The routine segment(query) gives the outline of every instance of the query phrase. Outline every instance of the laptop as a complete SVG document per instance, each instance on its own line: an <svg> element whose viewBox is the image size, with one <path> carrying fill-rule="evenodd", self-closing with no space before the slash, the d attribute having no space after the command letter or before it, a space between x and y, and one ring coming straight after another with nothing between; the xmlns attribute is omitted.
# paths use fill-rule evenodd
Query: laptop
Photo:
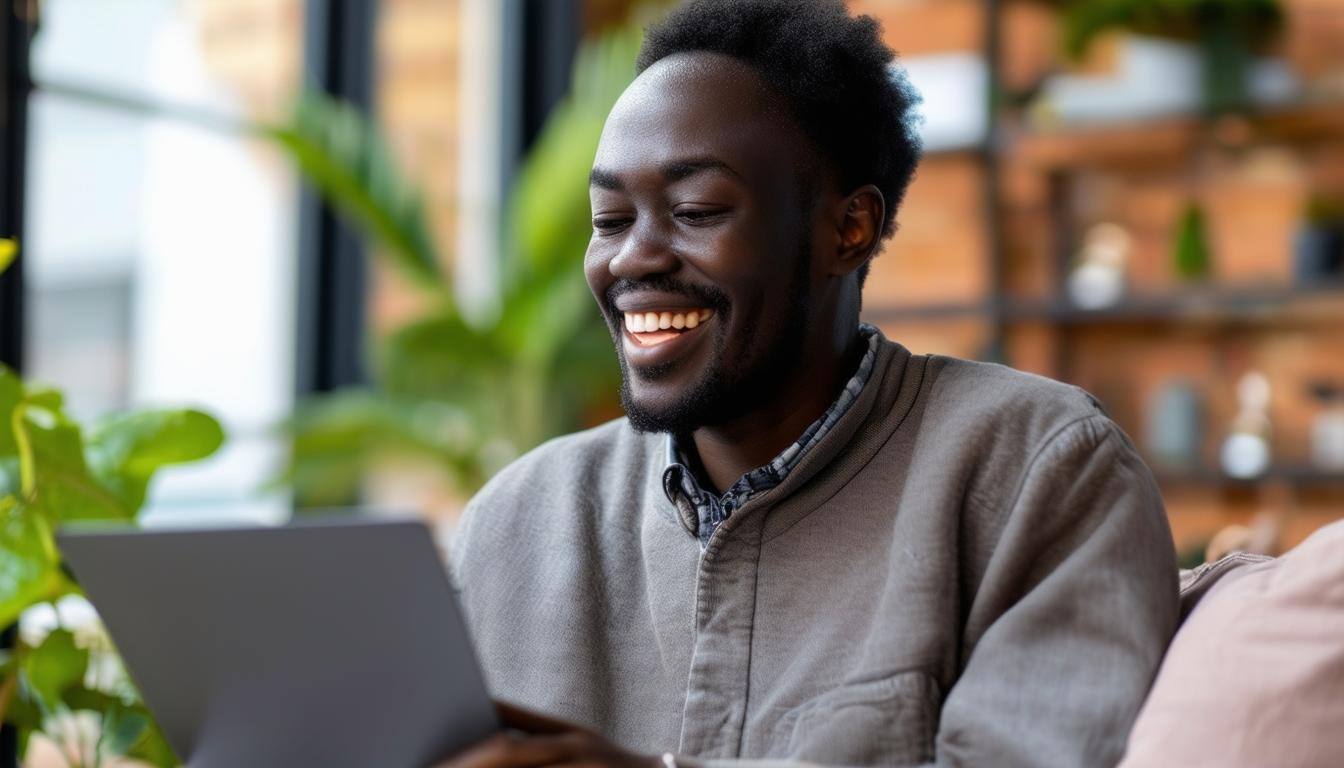
<svg viewBox="0 0 1344 768"><path fill-rule="evenodd" d="M178 756L194 768L291 768L295 766L423 768L496 732L498 722L457 601L428 527L417 521L344 519L277 527L152 530L64 528L57 537L59 547L104 622L142 696Z"/></svg>

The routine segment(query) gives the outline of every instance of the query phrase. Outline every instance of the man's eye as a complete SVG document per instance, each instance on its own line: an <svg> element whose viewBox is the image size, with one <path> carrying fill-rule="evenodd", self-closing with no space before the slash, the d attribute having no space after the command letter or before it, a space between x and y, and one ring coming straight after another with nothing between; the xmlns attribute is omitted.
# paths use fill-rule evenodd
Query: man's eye
<svg viewBox="0 0 1344 768"><path fill-rule="evenodd" d="M695 224L709 223L723 216L727 213L727 209L681 209L674 212L675 217L688 223Z"/></svg>
<svg viewBox="0 0 1344 768"><path fill-rule="evenodd" d="M632 219L624 217L603 216L605 217L594 217L592 223L594 230L604 234L620 231L631 223Z"/></svg>

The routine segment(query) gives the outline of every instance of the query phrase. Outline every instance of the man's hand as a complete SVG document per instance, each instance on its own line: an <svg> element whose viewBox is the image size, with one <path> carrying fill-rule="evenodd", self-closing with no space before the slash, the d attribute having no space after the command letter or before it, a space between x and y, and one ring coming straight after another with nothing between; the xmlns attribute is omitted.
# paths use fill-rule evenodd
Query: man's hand
<svg viewBox="0 0 1344 768"><path fill-rule="evenodd" d="M436 766L436 768L530 768L534 766L586 766L612 768L662 768L661 758L629 753L591 731L506 704L497 702L496 706L505 730Z"/></svg>

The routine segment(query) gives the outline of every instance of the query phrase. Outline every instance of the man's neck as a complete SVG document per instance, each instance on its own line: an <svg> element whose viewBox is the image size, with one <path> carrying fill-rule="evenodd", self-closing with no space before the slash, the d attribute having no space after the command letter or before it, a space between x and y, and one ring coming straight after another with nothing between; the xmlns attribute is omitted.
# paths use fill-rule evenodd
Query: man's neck
<svg viewBox="0 0 1344 768"><path fill-rule="evenodd" d="M836 399L857 366L862 354L862 337L857 333L852 343L820 364L810 358L797 377L768 402L728 422L698 429L692 435L701 471L715 493L722 493L744 474L768 463L799 438L811 423L817 420Z"/></svg>

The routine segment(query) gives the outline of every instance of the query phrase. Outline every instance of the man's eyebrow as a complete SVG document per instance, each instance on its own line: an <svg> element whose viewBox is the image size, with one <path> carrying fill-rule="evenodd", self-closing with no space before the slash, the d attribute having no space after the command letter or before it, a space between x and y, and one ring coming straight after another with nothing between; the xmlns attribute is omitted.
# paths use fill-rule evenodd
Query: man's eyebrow
<svg viewBox="0 0 1344 768"><path fill-rule="evenodd" d="M598 167L594 167L591 171L589 180L590 186L595 186L604 189L616 191L620 191L624 189L624 185L616 174L610 172Z"/></svg>
<svg viewBox="0 0 1344 768"><path fill-rule="evenodd" d="M683 180L698 173L707 172L720 172L741 179L741 174L725 162L711 157L694 157L672 161L663 165L660 169L661 173L666 180L674 182ZM595 167L590 171L589 186L615 191L623 191L626 187L617 174L599 167Z"/></svg>
<svg viewBox="0 0 1344 768"><path fill-rule="evenodd" d="M701 172L716 171L741 179L741 175L727 163L712 157L697 157L678 160L665 164L661 169L664 177L670 181L679 181Z"/></svg>

